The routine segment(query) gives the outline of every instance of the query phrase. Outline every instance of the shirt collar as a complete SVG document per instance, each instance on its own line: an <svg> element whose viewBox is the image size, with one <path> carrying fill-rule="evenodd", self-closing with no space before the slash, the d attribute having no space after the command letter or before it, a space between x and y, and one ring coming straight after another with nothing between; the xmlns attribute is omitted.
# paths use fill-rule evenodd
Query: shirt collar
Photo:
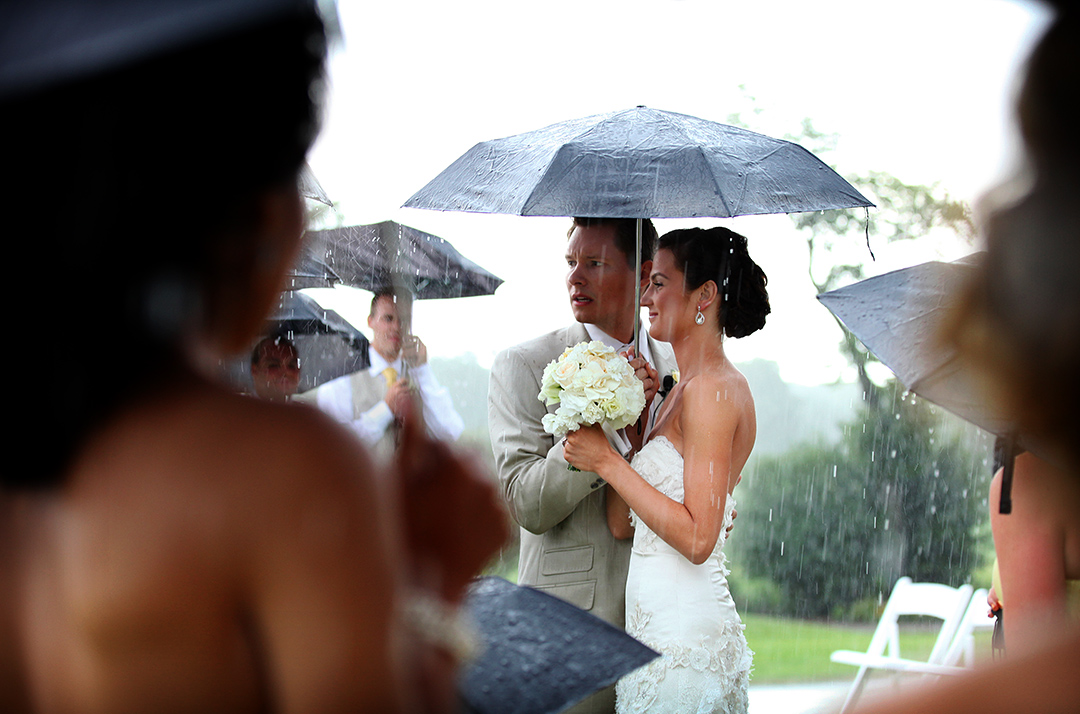
<svg viewBox="0 0 1080 714"><path fill-rule="evenodd" d="M614 338L609 335L596 325L588 323L582 323L589 336L590 340L598 341L621 352L629 345ZM649 363L653 364L652 357L646 330L641 329L639 336L640 355Z"/></svg>
<svg viewBox="0 0 1080 714"><path fill-rule="evenodd" d="M375 349L369 349L369 357L370 361L369 374L374 375L379 375L388 367L392 367L400 375L402 372L402 361L400 355L392 362L387 362Z"/></svg>

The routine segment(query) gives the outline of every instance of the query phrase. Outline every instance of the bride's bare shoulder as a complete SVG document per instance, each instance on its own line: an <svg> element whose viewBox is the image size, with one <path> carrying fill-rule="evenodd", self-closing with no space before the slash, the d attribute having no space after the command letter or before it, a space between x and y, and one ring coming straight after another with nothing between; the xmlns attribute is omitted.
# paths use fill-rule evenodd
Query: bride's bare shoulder
<svg viewBox="0 0 1080 714"><path fill-rule="evenodd" d="M693 401L703 399L725 403L742 402L748 399L752 399L748 383L744 376L732 366L728 369L720 369L701 373L686 381L684 385L684 391L686 398Z"/></svg>

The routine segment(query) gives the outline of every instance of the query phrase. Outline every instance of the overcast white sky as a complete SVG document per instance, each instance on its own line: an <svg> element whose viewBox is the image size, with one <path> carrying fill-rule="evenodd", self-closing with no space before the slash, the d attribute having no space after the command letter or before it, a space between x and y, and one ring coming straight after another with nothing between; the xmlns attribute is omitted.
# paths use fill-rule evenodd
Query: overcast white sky
<svg viewBox="0 0 1080 714"><path fill-rule="evenodd" d="M339 0L345 46L331 59L332 87L325 129L309 160L314 173L352 225L391 219L446 237L464 254L507 281L492 297L420 302L415 310L414 329L438 356L472 352L486 366L498 350L571 321L563 280L566 219L433 212L399 208L404 201L476 142L532 130L563 120L643 105L720 121L738 110L756 131L777 136L797 131L803 117L811 118L818 129L839 134L838 150L824 157L842 172L886 171L910 183L939 183L953 196L972 201L1004 175L1016 152L1011 108L1018 70L1047 18L1040 5L1004 0L912 0L902 3L832 0L809 2L700 0L394 1ZM840 334L807 279L805 246L785 216L735 218L722 223L750 237L751 253L768 273L774 312L762 333L726 343L733 360L763 357L779 362L785 380L809 385L849 377L836 347ZM876 246L872 274L935 259L953 259L975 249L937 235L916 245ZM338 288L315 296L365 329L368 295ZM661 233L676 227L720 222L658 221ZM762 112L752 120L746 92Z"/></svg>

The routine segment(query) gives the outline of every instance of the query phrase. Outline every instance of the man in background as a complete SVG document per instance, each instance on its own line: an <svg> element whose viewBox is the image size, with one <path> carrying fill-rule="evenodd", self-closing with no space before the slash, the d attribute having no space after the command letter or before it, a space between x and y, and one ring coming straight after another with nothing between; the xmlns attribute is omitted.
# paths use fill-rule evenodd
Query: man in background
<svg viewBox="0 0 1080 714"><path fill-rule="evenodd" d="M368 322L371 331L369 368L331 381L303 395L303 400L315 403L319 409L351 428L378 455L385 458L392 454L396 444L398 429L408 401L414 391L423 403L423 420L431 436L446 441L455 441L464 429L463 420L454 407L448 391L438 383L428 363L427 348L421 340L407 331L411 321L412 297L406 292L387 289L377 291L372 299Z"/></svg>

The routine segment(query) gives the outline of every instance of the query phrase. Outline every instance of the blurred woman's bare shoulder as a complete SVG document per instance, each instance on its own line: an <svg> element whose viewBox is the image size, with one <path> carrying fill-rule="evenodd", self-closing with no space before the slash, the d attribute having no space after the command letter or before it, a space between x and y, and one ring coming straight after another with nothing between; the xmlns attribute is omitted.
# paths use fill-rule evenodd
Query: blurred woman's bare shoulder
<svg viewBox="0 0 1080 714"><path fill-rule="evenodd" d="M398 579L390 556L396 549L387 531L382 496L366 454L354 438L310 408L268 404L192 380L132 404L88 441L63 489L54 496L64 525L36 548L41 560L79 586L62 602L41 604L42 613L76 612L80 617L53 627L42 640L83 643L103 687L138 678L137 664L115 657L116 643L177 664L168 676L184 683L187 711L230 698L258 699L259 668L266 666L300 689L288 692L288 699L311 701L332 696L344 702L395 701L393 659L386 655L393 630L387 619ZM299 672L313 665L333 681L354 683L322 694ZM306 637L325 643L327 647L302 646ZM356 681L355 672L372 672L372 680ZM49 686L61 687L62 667ZM261 636L251 639L251 622Z"/></svg>
<svg viewBox="0 0 1080 714"><path fill-rule="evenodd" d="M200 489L243 488L256 483L265 491L272 483L300 481L315 487L323 473L346 473L365 476L371 472L370 459L358 441L334 422L312 408L302 405L278 405L231 393L210 384L194 380L132 404L93 439L79 463L84 467L124 463L124 468L113 469L105 478L137 478L137 473L149 478L185 475L186 480Z"/></svg>

